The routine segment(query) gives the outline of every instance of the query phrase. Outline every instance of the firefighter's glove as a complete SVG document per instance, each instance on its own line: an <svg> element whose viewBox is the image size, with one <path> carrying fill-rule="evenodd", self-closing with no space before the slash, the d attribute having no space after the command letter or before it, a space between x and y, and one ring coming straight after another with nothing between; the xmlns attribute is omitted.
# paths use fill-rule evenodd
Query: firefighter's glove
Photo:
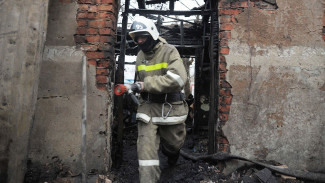
<svg viewBox="0 0 325 183"><path fill-rule="evenodd" d="M128 90L130 90L135 93L140 93L142 91L143 87L141 86L143 86L140 82L136 82L136 83L131 84L128 86L126 87L130 89Z"/></svg>

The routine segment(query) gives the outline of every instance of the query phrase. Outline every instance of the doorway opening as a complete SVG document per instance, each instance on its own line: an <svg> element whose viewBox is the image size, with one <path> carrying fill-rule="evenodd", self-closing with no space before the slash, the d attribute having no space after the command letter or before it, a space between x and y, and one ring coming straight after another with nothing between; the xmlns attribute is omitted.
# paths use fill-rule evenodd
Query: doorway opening
<svg viewBox="0 0 325 183"><path fill-rule="evenodd" d="M139 0L135 1L125 0L121 5L121 17L120 15L117 31L117 42L115 50L117 64L115 79L115 84L133 83L134 79L135 56L137 55L138 48L129 35L130 26L134 17L139 15L144 16L154 21L161 36L170 44L175 46L180 54L188 73L188 81L184 89L186 100L190 107L190 111L187 123L188 129L194 133L205 133L208 138L208 150L210 154L215 153L217 148L217 137L220 132L219 116L218 112L219 92L219 73L218 69L219 61L219 28L217 4L217 0L199 1L197 0L191 1L195 4L191 7L187 7L190 5L189 1L163 0L150 0L152 1ZM134 121L132 112L126 111L123 107L123 97L116 97L115 102L115 115L117 120L115 121L116 133L116 140L113 140L117 147L113 152L116 156L112 158L120 159L121 151L123 131L125 121ZM178 5L182 5L185 9L177 9Z"/></svg>

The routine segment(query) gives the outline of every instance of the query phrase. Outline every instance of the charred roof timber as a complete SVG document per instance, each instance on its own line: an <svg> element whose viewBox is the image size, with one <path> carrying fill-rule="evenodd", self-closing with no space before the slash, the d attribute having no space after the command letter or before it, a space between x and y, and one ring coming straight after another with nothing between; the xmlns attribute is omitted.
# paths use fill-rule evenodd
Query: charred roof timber
<svg viewBox="0 0 325 183"><path fill-rule="evenodd" d="M161 10L156 10L138 9L129 9L128 13L137 14L150 14L167 15L182 15L186 16L197 15L210 15L211 13L211 11L207 10L202 10L204 11L198 10L183 11L179 11Z"/></svg>

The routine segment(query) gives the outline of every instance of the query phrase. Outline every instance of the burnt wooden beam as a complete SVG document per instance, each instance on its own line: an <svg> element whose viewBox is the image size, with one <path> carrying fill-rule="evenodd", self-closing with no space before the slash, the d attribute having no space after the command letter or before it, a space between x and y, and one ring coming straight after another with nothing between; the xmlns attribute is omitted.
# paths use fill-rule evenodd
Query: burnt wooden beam
<svg viewBox="0 0 325 183"><path fill-rule="evenodd" d="M155 4L166 3L167 1L171 1L169 0L153 0L149 1L146 1L147 6L148 5L151 4Z"/></svg>
<svg viewBox="0 0 325 183"><path fill-rule="evenodd" d="M180 42L181 40L181 45L185 44L184 43L184 28L183 21L181 21L180 32L181 37Z"/></svg>
<svg viewBox="0 0 325 183"><path fill-rule="evenodd" d="M145 0L137 0L139 9L146 9L145 4Z"/></svg>
<svg viewBox="0 0 325 183"><path fill-rule="evenodd" d="M212 154L216 152L216 132L216 127L219 120L218 107L218 103L219 89L218 85L219 81L218 66L218 43L218 34L219 30L218 29L219 25L218 20L218 12L214 11L212 11L211 15L210 16L210 41L209 45L210 67L211 78L210 83L210 105L208 125L208 154ZM210 0L211 9L214 10L217 10L217 4L216 0Z"/></svg>
<svg viewBox="0 0 325 183"><path fill-rule="evenodd" d="M211 11L207 10L202 11L200 10L182 11L178 11L162 10L157 10L139 9L130 9L129 8L128 13L135 14L149 14L166 15L182 15L186 16L197 15L210 15L211 13Z"/></svg>
<svg viewBox="0 0 325 183"><path fill-rule="evenodd" d="M130 0L126 0L125 3L125 12L122 13L123 18L122 21L122 27L121 38L120 51L119 62L116 75L116 84L124 84L124 72L125 64L124 66L125 60L126 50L127 32L127 28L128 16L127 12L130 4ZM117 132L118 130L117 139L117 152L115 155L115 160L114 158L115 166L118 167L121 165L123 158L122 154L123 150L123 131L124 127L123 116L123 97L122 95L120 96L116 96L117 106L117 115L118 127Z"/></svg>
<svg viewBox="0 0 325 183"><path fill-rule="evenodd" d="M170 11L174 11L174 0L170 0L169 5L169 7Z"/></svg>

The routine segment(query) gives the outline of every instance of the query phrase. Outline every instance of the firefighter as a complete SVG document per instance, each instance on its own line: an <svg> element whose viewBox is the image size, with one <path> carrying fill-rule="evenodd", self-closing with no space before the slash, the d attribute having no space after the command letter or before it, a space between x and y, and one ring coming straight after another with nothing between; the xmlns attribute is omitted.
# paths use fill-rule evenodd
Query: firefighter
<svg viewBox="0 0 325 183"><path fill-rule="evenodd" d="M138 131L137 150L139 162L139 177L141 183L157 182L160 178L161 171L159 167L160 163L158 155L158 151L160 146L162 153L168 157L168 163L171 167L176 164L178 159L180 150L184 142L186 134L185 123L188 112L188 106L184 99L184 94L181 92L187 79L187 74L182 60L176 48L166 42L166 40L160 37L155 24L150 19L140 16L134 20L129 34L141 50L137 53L136 66L136 82L134 85L133 90L140 93L140 98L139 100L141 104L138 108L136 118L138 121Z"/></svg>

